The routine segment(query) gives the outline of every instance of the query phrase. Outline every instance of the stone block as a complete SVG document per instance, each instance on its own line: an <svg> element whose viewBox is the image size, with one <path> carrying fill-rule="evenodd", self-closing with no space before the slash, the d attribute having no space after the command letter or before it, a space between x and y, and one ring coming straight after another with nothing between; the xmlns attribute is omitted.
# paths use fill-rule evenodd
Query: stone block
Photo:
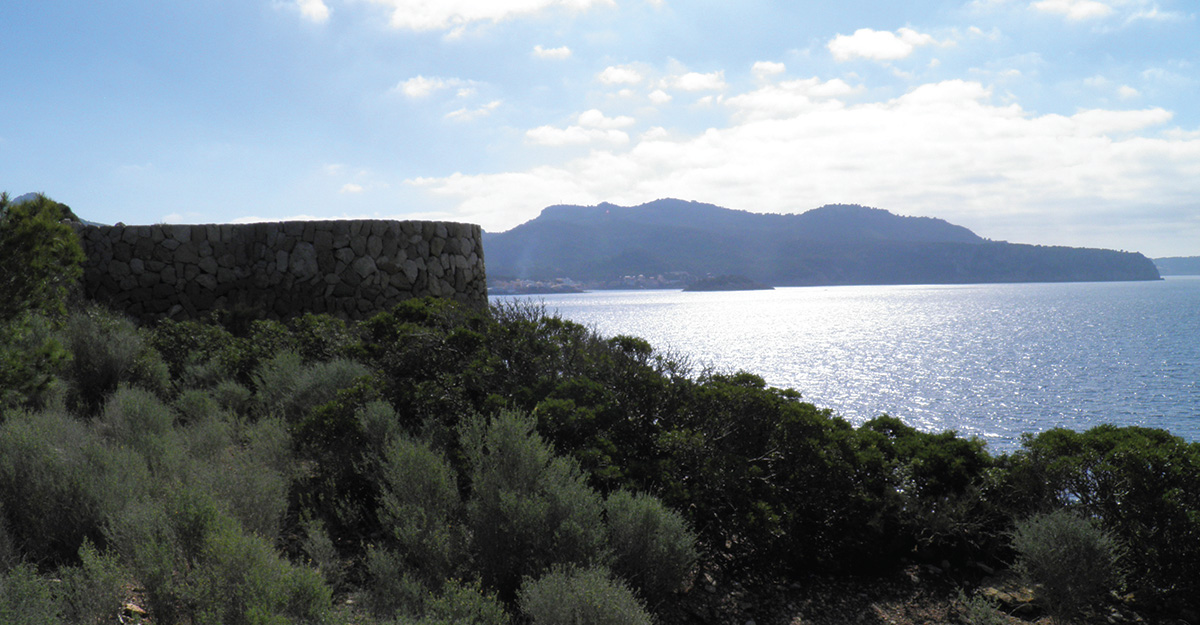
<svg viewBox="0 0 1200 625"><path fill-rule="evenodd" d="M135 243L133 253L135 257L147 258L151 258L154 253L156 246L154 242L149 238L141 238Z"/></svg>
<svg viewBox="0 0 1200 625"><path fill-rule="evenodd" d="M318 274L319 269L316 249L312 243L304 242L298 242L291 252L288 266L291 273L300 279L309 279Z"/></svg>
<svg viewBox="0 0 1200 625"><path fill-rule="evenodd" d="M196 247L192 243L181 244L175 252L174 257L177 262L188 263L197 263L200 258Z"/></svg>
<svg viewBox="0 0 1200 625"><path fill-rule="evenodd" d="M197 263L201 271L205 274L215 274L219 266L217 260L211 256L203 258Z"/></svg>

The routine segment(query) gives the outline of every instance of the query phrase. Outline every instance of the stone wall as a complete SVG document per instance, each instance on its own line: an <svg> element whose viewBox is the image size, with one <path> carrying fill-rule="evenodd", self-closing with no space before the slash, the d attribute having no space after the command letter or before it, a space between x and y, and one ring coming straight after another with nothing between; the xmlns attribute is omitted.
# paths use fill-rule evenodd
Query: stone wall
<svg viewBox="0 0 1200 625"><path fill-rule="evenodd" d="M248 309L272 318L284 318L305 312L328 313L351 319L364 318L411 297L432 296L452 298L477 306L486 305L486 279L480 226L467 224L440 222L362 220L203 225L76 226L87 258L83 281L84 295L142 321L152 321L164 317L194 319L218 309Z"/></svg>

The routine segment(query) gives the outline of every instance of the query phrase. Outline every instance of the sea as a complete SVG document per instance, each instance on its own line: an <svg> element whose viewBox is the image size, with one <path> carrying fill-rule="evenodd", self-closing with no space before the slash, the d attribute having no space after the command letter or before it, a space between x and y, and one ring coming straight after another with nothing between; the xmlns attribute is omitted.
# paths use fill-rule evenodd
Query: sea
<svg viewBox="0 0 1200 625"><path fill-rule="evenodd" d="M1017 450L1022 435L1059 427L1082 430L1101 424L1134 425L1165 429L1187 441L1200 442L1200 276L1182 276L1147 282L801 287L732 292L685 292L677 290L598 291L579 294L491 297L492 301L530 299L552 313L588 326L604 336L631 335L648 340L659 352L688 362L693 371L750 372L760 376L771 386L798 390L806 400L855 424L886 413L927 432L950 430L983 439L994 453Z"/></svg>

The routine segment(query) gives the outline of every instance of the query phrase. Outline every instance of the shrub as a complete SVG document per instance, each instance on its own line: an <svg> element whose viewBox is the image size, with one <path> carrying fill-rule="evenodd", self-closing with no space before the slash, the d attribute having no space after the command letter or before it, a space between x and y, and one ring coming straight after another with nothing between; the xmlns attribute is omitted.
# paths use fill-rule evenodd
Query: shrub
<svg viewBox="0 0 1200 625"><path fill-rule="evenodd" d="M108 448L82 423L63 413L54 411L39 413L11 413L0 427L0 498L5 524L16 548L27 557L38 562L63 563L74 561L85 537L97 542L103 540L102 529L108 517L142 494L150 479L144 462L132 450Z"/></svg>
<svg viewBox="0 0 1200 625"><path fill-rule="evenodd" d="M534 421L529 417L515 412L502 412L485 425L482 419L472 420L463 430L463 448L471 467L473 494L468 506L473 552L484 583L498 590L502 598L512 597L523 576L538 576L554 563L590 564L600 559L604 544L601 498L585 483L585 478L574 459L555 456L550 448L534 430Z"/></svg>
<svg viewBox="0 0 1200 625"><path fill-rule="evenodd" d="M0 622L9 625L61 625L60 609L49 580L39 577L32 565L22 563L0 576Z"/></svg>
<svg viewBox="0 0 1200 625"><path fill-rule="evenodd" d="M1117 570L1118 548L1115 540L1091 521L1066 510L1057 510L1050 513L1034 515L1018 523L1013 535L1013 547L1017 554L1016 568L1035 589L1035 596L1044 604L1048 611L1058 617L1069 619L1077 615L1084 609L1098 604L1118 584L1119 575Z"/></svg>
<svg viewBox="0 0 1200 625"><path fill-rule="evenodd" d="M325 581L335 592L339 590L344 580L346 567L341 559L337 549L324 523L319 520L306 520L301 523L301 527L304 537L301 546L305 556L311 564L322 576Z"/></svg>
<svg viewBox="0 0 1200 625"><path fill-rule="evenodd" d="M153 394L140 389L124 387L112 394L105 404L97 428L112 445L124 446L137 452L145 459L153 474L164 477L178 474L184 466L186 459L183 442L174 428L176 413Z"/></svg>
<svg viewBox="0 0 1200 625"><path fill-rule="evenodd" d="M213 498L196 489L185 487L169 492L162 500L131 505L109 527L109 538L132 564L137 578L146 589L151 613L156 622L234 625L253 623L321 622L328 610L331 594L316 571L292 565L280 559L267 540L243 532L236 521L222 512Z"/></svg>
<svg viewBox="0 0 1200 625"><path fill-rule="evenodd" d="M955 603L962 623L966 625L1004 625L1010 621L1000 612L996 604L991 600L984 596L977 594L968 597L964 591L959 589Z"/></svg>
<svg viewBox="0 0 1200 625"><path fill-rule="evenodd" d="M129 320L98 306L91 306L70 316L62 332L64 344L73 357L65 375L70 388L69 401L73 411L91 417L108 397L122 383L138 386L163 396L170 385L168 369L156 350L150 347L139 329Z"/></svg>
<svg viewBox="0 0 1200 625"><path fill-rule="evenodd" d="M253 393L244 386L233 380L222 380L216 384L212 391L212 395L221 408L239 416L245 416L249 415L252 404Z"/></svg>
<svg viewBox="0 0 1200 625"><path fill-rule="evenodd" d="M12 205L6 192L0 194L0 266L5 268L0 280L0 292L6 294L0 302L0 325L30 311L62 313L68 289L82 274L82 264L85 258L78 236L62 220L71 216L69 208L41 194L28 201Z"/></svg>
<svg viewBox="0 0 1200 625"><path fill-rule="evenodd" d="M366 560L366 567L369 579L365 591L366 606L371 613L381 618L391 618L399 614L421 614L428 591L421 581L407 572L403 557L396 552L371 546L367 549Z"/></svg>
<svg viewBox="0 0 1200 625"><path fill-rule="evenodd" d="M629 582L651 606L659 603L689 579L696 560L695 537L679 514L667 508L656 498L642 494L635 495L621 489L610 494L605 503L606 517L613 572Z"/></svg>
<svg viewBox="0 0 1200 625"><path fill-rule="evenodd" d="M99 553L89 540L80 549L80 566L67 568L61 571L63 607L65 621L77 625L102 624L110 622L123 606L128 574L115 555Z"/></svg>
<svg viewBox="0 0 1200 625"><path fill-rule="evenodd" d="M283 418L290 423L297 423L303 420L313 408L327 403L335 399L337 391L353 386L358 379L370 375L370 371L362 364L347 360L341 360L305 365L297 352L284 351L260 366L255 375L260 402L265 413Z"/></svg>
<svg viewBox="0 0 1200 625"><path fill-rule="evenodd" d="M69 362L69 355L56 337L54 330L56 324L48 317L36 314L28 314L7 323L0 323L0 411L9 406L39 407L43 405L57 373Z"/></svg>
<svg viewBox="0 0 1200 625"><path fill-rule="evenodd" d="M519 591L519 606L533 625L650 625L653 620L630 589L619 581L612 579L604 568L556 567L538 579L526 578Z"/></svg>
<svg viewBox="0 0 1200 625"><path fill-rule="evenodd" d="M506 625L510 620L503 606L493 594L485 593L477 581L469 584L447 579L439 595L433 596L427 601L423 617L413 624L418 625Z"/></svg>
<svg viewBox="0 0 1200 625"><path fill-rule="evenodd" d="M1030 512L1065 504L1076 505L1087 517L1097 519L1105 530L1118 539L1125 549L1123 561L1130 584L1138 593L1169 606L1194 604L1194 597L1200 596L1200 517L1200 442L1187 442L1161 429L1104 425L1080 433L1059 428L1024 438L1024 449L1014 456L1009 475L1010 489L1018 494L1008 508Z"/></svg>
<svg viewBox="0 0 1200 625"><path fill-rule="evenodd" d="M319 623L328 611L331 601L331 593L315 570L291 565L277 556L270 543L258 537L242 533L230 519L218 519L204 538L204 547L189 594L190 603L195 606L193 622L197 624L226 625L245 625L263 623Z"/></svg>
<svg viewBox="0 0 1200 625"><path fill-rule="evenodd" d="M447 462L427 445L398 436L388 447L379 467L380 491L379 519L398 554L404 558L405 568L433 590L452 574L455 564L461 561L465 539L461 524L461 504L455 475Z"/></svg>
<svg viewBox="0 0 1200 625"><path fill-rule="evenodd" d="M289 323L297 350L305 362L323 362L345 357L349 355L350 349L355 342L354 334L344 321L330 315L307 313L292 319Z"/></svg>

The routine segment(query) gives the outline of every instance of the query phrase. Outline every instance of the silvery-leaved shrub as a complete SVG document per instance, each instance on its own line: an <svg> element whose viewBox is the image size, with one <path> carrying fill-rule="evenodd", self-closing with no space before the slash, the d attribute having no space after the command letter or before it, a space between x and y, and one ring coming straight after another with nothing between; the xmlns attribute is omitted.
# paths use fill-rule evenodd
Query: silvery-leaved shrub
<svg viewBox="0 0 1200 625"><path fill-rule="evenodd" d="M606 521L612 558L612 569L632 586L649 605L655 606L688 581L697 558L695 546L696 538L680 514L664 505L656 497L619 490L610 494L605 503Z"/></svg>
<svg viewBox="0 0 1200 625"><path fill-rule="evenodd" d="M555 565L550 572L536 579L526 578L521 586L518 597L520 608L533 625L652 625L653 619L632 591L621 580L613 579L606 568Z"/></svg>
<svg viewBox="0 0 1200 625"><path fill-rule="evenodd" d="M1013 533L1013 548L1017 553L1016 570L1034 587L1036 599L1056 618L1068 620L1078 615L1085 609L1099 604L1111 590L1116 588L1120 579L1117 563L1121 551L1115 539L1089 519L1083 518L1067 510L1057 510L1049 513L1037 514L1018 523Z"/></svg>

